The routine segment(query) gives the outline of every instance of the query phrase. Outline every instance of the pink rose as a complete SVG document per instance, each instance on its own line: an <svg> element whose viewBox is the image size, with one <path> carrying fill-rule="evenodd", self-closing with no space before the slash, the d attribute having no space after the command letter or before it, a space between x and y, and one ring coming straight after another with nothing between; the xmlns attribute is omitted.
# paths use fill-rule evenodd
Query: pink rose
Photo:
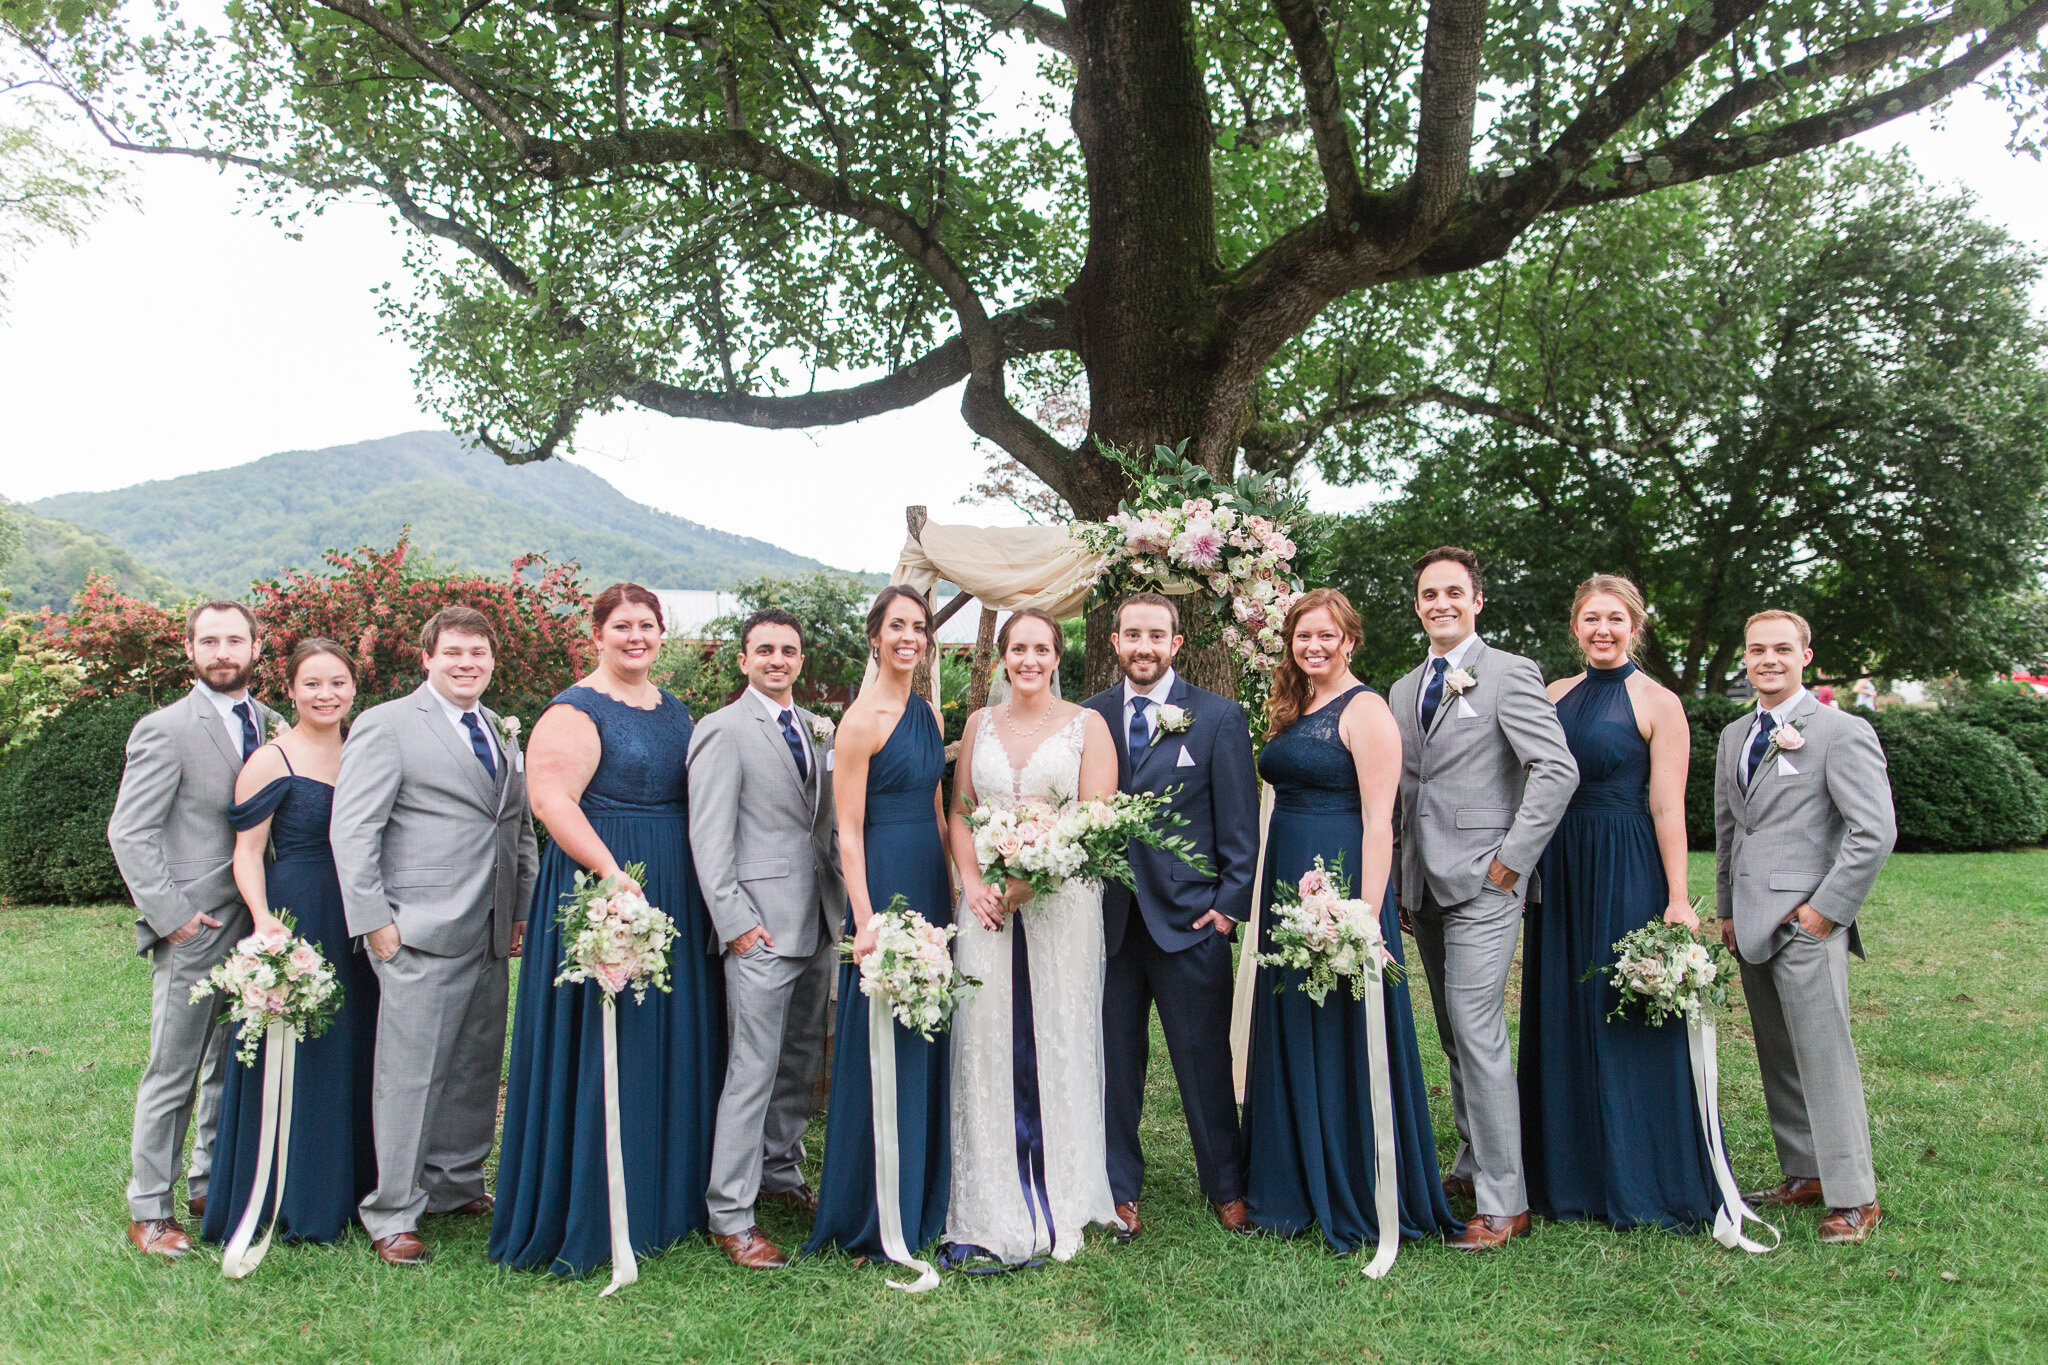
<svg viewBox="0 0 2048 1365"><path fill-rule="evenodd" d="M997 842L997 852L1005 860L1015 858L1021 851L1024 845L1024 840L1018 835L1013 833L1006 835Z"/></svg>
<svg viewBox="0 0 2048 1365"><path fill-rule="evenodd" d="M310 973L316 970L320 964L320 955L311 945L302 943L292 950L289 959L290 965L302 973Z"/></svg>
<svg viewBox="0 0 2048 1365"><path fill-rule="evenodd" d="M256 935L261 946L261 951L272 953L283 951L290 940L290 932L280 922L271 924Z"/></svg>
<svg viewBox="0 0 2048 1365"><path fill-rule="evenodd" d="M1303 874L1298 883L1298 891L1304 900L1329 890L1327 873L1322 868L1312 868Z"/></svg>
<svg viewBox="0 0 2048 1365"><path fill-rule="evenodd" d="M1803 733L1798 729L1788 725L1779 730L1776 736L1776 747L1782 751L1795 752L1803 747L1805 740Z"/></svg>

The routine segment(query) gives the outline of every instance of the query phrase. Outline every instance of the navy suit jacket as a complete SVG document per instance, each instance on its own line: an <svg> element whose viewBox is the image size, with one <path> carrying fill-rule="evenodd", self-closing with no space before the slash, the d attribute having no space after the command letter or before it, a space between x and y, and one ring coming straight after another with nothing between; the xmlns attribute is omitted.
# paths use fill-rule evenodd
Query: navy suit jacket
<svg viewBox="0 0 2048 1365"><path fill-rule="evenodd" d="M1181 734L1158 733L1154 744L1131 755L1123 713L1123 683L1092 697L1084 704L1105 717L1117 747L1120 790L1159 794L1178 786L1170 807L1188 822L1172 832L1189 839L1211 866L1207 875L1170 853L1134 842L1129 852L1136 883L1135 892L1113 882L1104 886L1105 946L1110 955L1119 951L1134 899L1155 942L1167 952L1184 951L1215 930L1193 928L1194 921L1213 908L1239 924L1249 918L1257 853L1258 823L1257 781L1246 714L1239 703L1192 685L1177 674L1166 701L1188 711L1191 723ZM1193 761L1188 767L1177 764L1183 748Z"/></svg>

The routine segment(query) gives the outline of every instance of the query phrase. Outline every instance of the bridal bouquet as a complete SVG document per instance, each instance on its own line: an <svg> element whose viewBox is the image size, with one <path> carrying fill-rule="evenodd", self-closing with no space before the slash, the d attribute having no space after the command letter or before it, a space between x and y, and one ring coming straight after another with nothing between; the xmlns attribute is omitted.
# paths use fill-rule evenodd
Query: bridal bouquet
<svg viewBox="0 0 2048 1365"><path fill-rule="evenodd" d="M296 925L288 909L276 912L281 925L267 934L253 933L240 941L233 952L190 990L194 1004L216 991L228 1001L222 1021L242 1025L236 1055L240 1063L253 1066L268 1025L282 1023L298 1040L321 1036L340 1006L341 989L332 966L317 946L292 932Z"/></svg>
<svg viewBox="0 0 2048 1365"><path fill-rule="evenodd" d="M873 1001L886 1005L901 1024L930 1040L948 1025L954 1013L981 983L957 970L948 946L957 929L935 926L911 908L900 892L870 921L876 930L876 948L859 965L859 990ZM840 944L842 958L852 960L854 943L849 938Z"/></svg>
<svg viewBox="0 0 2048 1365"><path fill-rule="evenodd" d="M1705 1009L1727 1007L1729 978L1735 973L1733 957L1719 941L1703 941L1684 925L1658 921L1631 932L1612 945L1617 959L1606 969L1594 965L1581 980L1604 972L1620 998L1607 1018L1619 1016L1631 1004L1639 1005L1648 1024L1658 1026L1673 1018L1699 1019Z"/></svg>
<svg viewBox="0 0 2048 1365"><path fill-rule="evenodd" d="M1404 973L1385 945L1375 904L1349 897L1340 859L1337 868L1326 868L1320 855L1294 886L1279 885L1270 908L1275 914L1271 935L1275 951L1258 957L1262 964L1306 971L1301 987L1319 1007L1341 978L1349 978L1354 999L1363 999L1368 981L1399 980Z"/></svg>
<svg viewBox="0 0 2048 1365"><path fill-rule="evenodd" d="M609 998L631 987L637 1003L643 1001L648 988L669 992L669 944L679 934L672 919L637 893L625 890L614 880L579 871L574 878L574 892L564 897L558 917L565 937L564 964L554 983L595 981ZM623 871L637 883L645 874L644 864L630 864Z"/></svg>
<svg viewBox="0 0 2048 1365"><path fill-rule="evenodd" d="M1162 794L1119 792L1098 800L1027 801L1005 810L982 804L965 816L984 877L992 880L1012 878L1030 883L1034 895L1051 893L1067 880L1115 881L1128 887L1134 880L1127 849L1133 841L1159 848L1206 872L1209 866L1189 840L1166 832L1188 822L1168 807L1176 788Z"/></svg>

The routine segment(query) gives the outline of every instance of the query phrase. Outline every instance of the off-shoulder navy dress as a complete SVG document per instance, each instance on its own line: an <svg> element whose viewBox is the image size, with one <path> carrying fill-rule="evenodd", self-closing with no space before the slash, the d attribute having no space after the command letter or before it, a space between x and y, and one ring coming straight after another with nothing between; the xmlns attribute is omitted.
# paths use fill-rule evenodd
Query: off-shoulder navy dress
<svg viewBox="0 0 2048 1365"><path fill-rule="evenodd" d="M1523 963L1519 1066L1525 1173L1532 1210L1555 1220L1602 1219L1619 1228L1643 1224L1693 1232L1711 1223L1718 1202L1691 1084L1686 1030L1680 1022L1653 1028L1634 1018L1606 1019L1616 997L1603 978L1615 940L1662 917L1669 895L1647 802L1650 758L1625 686L1634 664L1608 670L1588 668L1585 680L1560 699L1557 713L1580 772L1580 783L1540 863L1542 900L1528 909ZM1603 974L1584 979L1595 965Z"/></svg>
<svg viewBox="0 0 2048 1365"><path fill-rule="evenodd" d="M1249 1170L1247 1197L1254 1226L1289 1236L1316 1222L1333 1249L1349 1252L1378 1237L1374 1190L1376 1146L1372 1115L1365 1004L1340 983L1319 1007L1299 988L1303 972L1261 965L1257 974L1244 1114ZM1361 888L1362 808L1353 756L1338 735L1343 709L1367 687L1360 685L1299 720L1264 745L1258 771L1276 789L1267 842L1259 950L1272 952L1272 888L1296 882L1320 855L1329 869L1341 863L1353 895L1377 898L1383 937L1398 962L1404 957L1393 887ZM1415 1238L1459 1232L1438 1175L1436 1145L1407 984L1390 980L1384 986L1402 1237Z"/></svg>
<svg viewBox="0 0 2048 1365"><path fill-rule="evenodd" d="M952 894L947 858L937 825L935 795L945 768L944 740L930 708L914 696L900 721L869 764L863 841L870 906L879 913L900 892L911 908L939 927L952 923ZM804 1254L834 1246L851 1255L883 1259L877 1208L869 1038L869 999L859 991L858 969L849 960L840 968L830 1100L817 1215ZM899 1205L906 1244L913 1253L943 1233L950 1195L950 1142L949 1035L940 1031L932 1042L895 1022L896 1100L899 1144ZM855 932L850 904L844 934L849 942Z"/></svg>
<svg viewBox="0 0 2048 1365"><path fill-rule="evenodd" d="M379 986L364 954L353 949L329 839L333 786L290 772L230 809L229 822L240 832L270 819L274 859L266 874L266 895L273 914L291 913L298 934L316 945L335 969L341 989L340 1009L323 1034L300 1042L296 1054L292 1125L282 1208L273 1209L279 1238L321 1242L340 1240L356 1216L357 1204L377 1182L371 1119L371 1085ZM225 1243L238 1225L251 1198L260 1138L264 1053L261 1044L253 1067L230 1058L219 1115L209 1199L201 1230L204 1240ZM263 1198L266 1209L276 1205L274 1164Z"/></svg>
<svg viewBox="0 0 2048 1365"><path fill-rule="evenodd" d="M723 979L714 961L688 840L685 762L693 725L685 704L664 691L658 706L647 711L578 685L552 700L587 714L598 731L603 752L579 806L619 865L644 863L646 898L676 921L669 992L650 991L637 1005L630 990L617 997L619 1100L630 1240L636 1256L656 1252L707 1226L706 1200L713 1119L724 1073L726 1041ZM554 985L564 959L559 907L580 868L552 841L542 856L527 932L513 1026L496 1199L488 1253L495 1263L579 1275L611 1260L603 1094L602 991L593 983Z"/></svg>

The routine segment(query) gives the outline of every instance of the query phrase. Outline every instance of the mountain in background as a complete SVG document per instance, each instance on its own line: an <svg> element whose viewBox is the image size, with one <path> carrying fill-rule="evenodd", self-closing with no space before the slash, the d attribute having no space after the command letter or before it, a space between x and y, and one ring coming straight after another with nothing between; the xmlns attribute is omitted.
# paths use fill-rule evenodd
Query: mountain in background
<svg viewBox="0 0 2048 1365"><path fill-rule="evenodd" d="M573 557L591 583L632 580L656 588L727 589L743 578L800 573L825 566L768 543L718 531L634 502L593 472L556 460L511 467L448 432L419 432L321 450L276 454L236 467L99 492L58 495L26 506L37 517L58 518L99 534L148 568L198 592L240 596L254 582L293 567L319 567L323 550L368 544L387 548L409 523L414 547L437 565L502 575L519 554L545 550L556 563Z"/></svg>
<svg viewBox="0 0 2048 1365"><path fill-rule="evenodd" d="M61 520L36 515L21 507L0 506L0 516L13 521L22 539L15 553L0 566L0 586L10 590L8 609L30 611L44 607L59 609L68 607L92 570L111 576L124 594L149 600L174 601L189 595L189 589L142 563L107 536Z"/></svg>

